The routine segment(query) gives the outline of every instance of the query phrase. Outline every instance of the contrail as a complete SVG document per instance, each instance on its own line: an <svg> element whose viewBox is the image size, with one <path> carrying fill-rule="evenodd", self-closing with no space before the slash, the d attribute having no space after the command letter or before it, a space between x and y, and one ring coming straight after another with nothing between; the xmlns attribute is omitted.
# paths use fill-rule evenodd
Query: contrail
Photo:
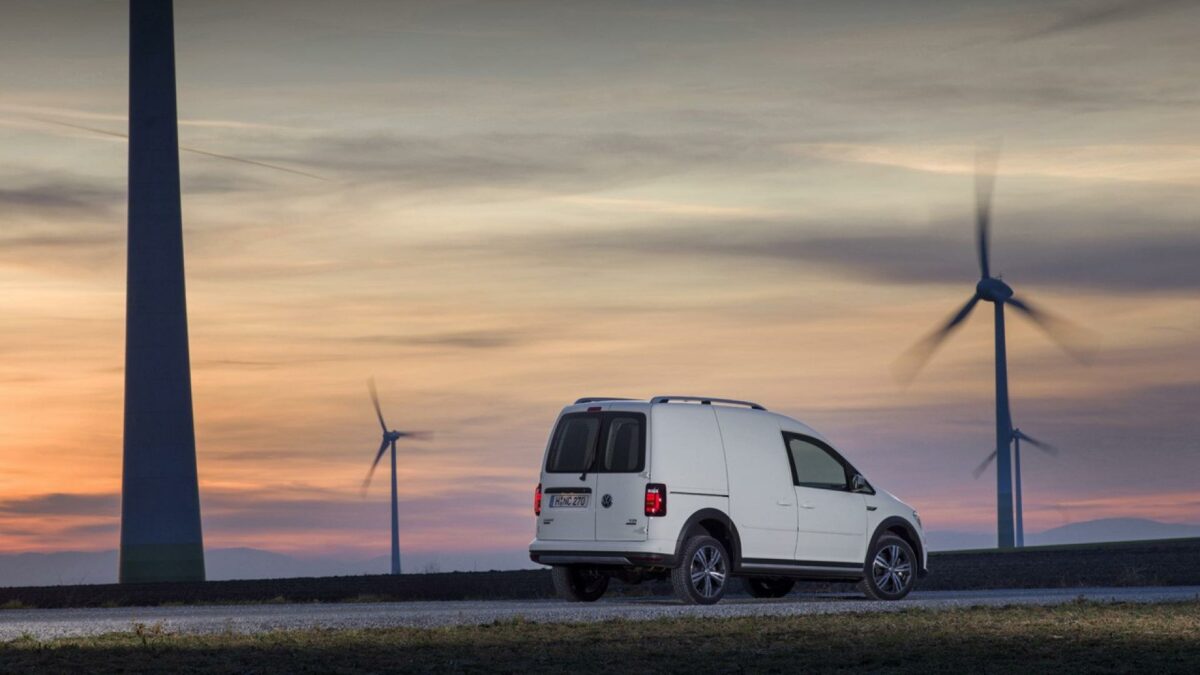
<svg viewBox="0 0 1200 675"><path fill-rule="evenodd" d="M329 181L324 177L295 169L253 160L206 151L181 145L178 149L196 154L289 173L323 181ZM70 128L128 140L128 135L123 133L41 117L31 117L30 119L38 122Z"/></svg>

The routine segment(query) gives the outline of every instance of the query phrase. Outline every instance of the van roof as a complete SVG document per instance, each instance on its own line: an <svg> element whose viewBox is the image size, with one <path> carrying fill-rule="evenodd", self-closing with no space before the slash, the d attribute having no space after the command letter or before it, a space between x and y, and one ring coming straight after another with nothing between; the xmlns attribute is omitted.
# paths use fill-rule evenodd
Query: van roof
<svg viewBox="0 0 1200 675"><path fill-rule="evenodd" d="M742 406L761 411L766 411L765 407L760 404L748 401L712 397L694 396L681 396L675 395L669 396L662 395L653 397L649 400L649 404L658 404L674 402L690 402L705 405L719 404L724 405ZM598 402L621 401L642 401L638 399L611 397L584 397L575 401L575 405Z"/></svg>
<svg viewBox="0 0 1200 675"><path fill-rule="evenodd" d="M796 419L770 411L760 404L741 400L699 396L663 396L653 396L649 400L623 397L586 397L580 398L565 408L564 412L570 411L578 405L612 403L639 406L643 405L650 406L662 404L678 403L740 407L768 415L780 421L783 428L813 436L823 441L830 442L824 436L807 424Z"/></svg>

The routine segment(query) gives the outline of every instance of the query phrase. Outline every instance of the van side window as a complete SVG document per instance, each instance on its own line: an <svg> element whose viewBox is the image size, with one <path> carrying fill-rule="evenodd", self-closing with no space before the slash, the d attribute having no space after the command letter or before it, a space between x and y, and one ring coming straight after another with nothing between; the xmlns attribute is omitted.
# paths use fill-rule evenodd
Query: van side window
<svg viewBox="0 0 1200 675"><path fill-rule="evenodd" d="M587 468L587 464L591 458L591 450L595 447L600 428L601 421L598 416L578 415L580 416L565 416L556 429L547 461L547 472L581 472Z"/></svg>
<svg viewBox="0 0 1200 675"><path fill-rule="evenodd" d="M838 456L829 448L823 444L799 435L785 434L784 438L786 442L795 485L799 486L838 490L849 490L849 481L846 467Z"/></svg>
<svg viewBox="0 0 1200 675"><path fill-rule="evenodd" d="M639 417L612 417L609 421L604 451L601 455L601 465L598 470L602 472L636 472L641 470L643 461L641 422Z"/></svg>

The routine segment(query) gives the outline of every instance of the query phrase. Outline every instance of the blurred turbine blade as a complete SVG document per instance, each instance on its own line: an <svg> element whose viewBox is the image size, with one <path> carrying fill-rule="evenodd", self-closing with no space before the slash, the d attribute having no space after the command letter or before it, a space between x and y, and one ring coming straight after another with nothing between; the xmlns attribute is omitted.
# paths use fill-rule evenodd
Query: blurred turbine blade
<svg viewBox="0 0 1200 675"><path fill-rule="evenodd" d="M1095 355L1094 336L1091 332L1063 318L1033 307L1025 300L1015 297L1011 297L1004 301L1026 315L1069 355L1078 361L1084 363L1090 362Z"/></svg>
<svg viewBox="0 0 1200 675"><path fill-rule="evenodd" d="M986 150L978 149L976 156L975 181L976 185L976 224L977 246L981 275L982 279L990 277L990 228L992 197L995 180L995 170L998 153L995 149Z"/></svg>
<svg viewBox="0 0 1200 675"><path fill-rule="evenodd" d="M410 438L418 440L428 440L433 437L433 433L428 431L399 431L399 438Z"/></svg>
<svg viewBox="0 0 1200 675"><path fill-rule="evenodd" d="M374 472L379 462L387 448L389 442L385 437L376 455L362 486L362 490L363 496L365 496Z"/></svg>
<svg viewBox="0 0 1200 675"><path fill-rule="evenodd" d="M903 383L908 383L912 381L920 370L928 361L949 334L966 319L980 299L976 293L967 302L947 323L919 341L902 354L896 365L895 376Z"/></svg>
<svg viewBox="0 0 1200 675"><path fill-rule="evenodd" d="M386 435L388 430L382 414L374 378L372 376L368 381L368 385L371 399L382 429Z"/></svg>
<svg viewBox="0 0 1200 675"><path fill-rule="evenodd" d="M989 465L997 456L998 452L993 450L989 456L972 472L975 479L978 479L982 475Z"/></svg>
<svg viewBox="0 0 1200 675"><path fill-rule="evenodd" d="M1035 447L1050 455L1055 456L1059 453L1058 449L1054 446L1031 437L1022 431L1018 430L1014 432L1014 437Z"/></svg>

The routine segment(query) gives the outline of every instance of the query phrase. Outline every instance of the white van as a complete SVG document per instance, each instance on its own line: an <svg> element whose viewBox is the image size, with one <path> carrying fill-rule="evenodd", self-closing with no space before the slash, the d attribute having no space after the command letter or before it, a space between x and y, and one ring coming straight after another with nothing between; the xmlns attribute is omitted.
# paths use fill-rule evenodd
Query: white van
<svg viewBox="0 0 1200 675"><path fill-rule="evenodd" d="M534 500L536 537L529 547L532 561L551 566L557 593L571 601L594 601L603 595L612 577L628 582L670 578L677 596L686 603L712 604L724 597L730 577L744 577L747 590L755 597L779 597L789 592L797 579L856 581L871 599L903 599L926 572L926 544L917 512L891 495L872 486L832 445L809 426L749 402L700 397L660 396L647 401L609 398L583 398L563 409L549 439Z"/></svg>

